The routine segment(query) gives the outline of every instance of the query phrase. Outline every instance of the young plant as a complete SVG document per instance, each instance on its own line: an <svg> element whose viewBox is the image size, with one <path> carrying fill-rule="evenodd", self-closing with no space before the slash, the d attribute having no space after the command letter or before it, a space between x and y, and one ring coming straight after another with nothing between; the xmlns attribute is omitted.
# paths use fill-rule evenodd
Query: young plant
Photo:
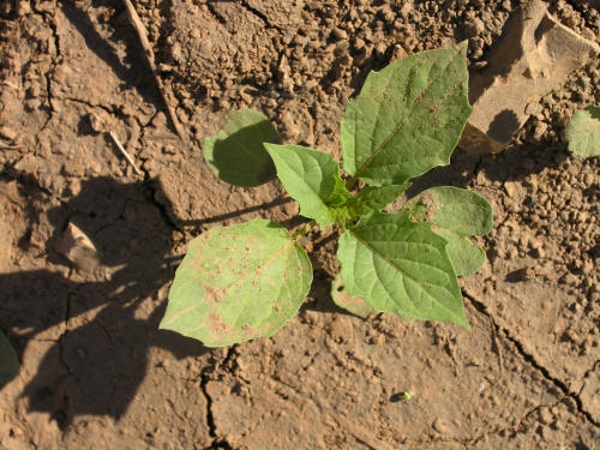
<svg viewBox="0 0 600 450"><path fill-rule="evenodd" d="M249 110L232 112L222 130L204 142L203 150L207 163L219 178L236 185L252 188L277 176L289 195L299 203L301 215L311 220L306 228L292 235L282 226L263 219L226 227L215 227L191 241L169 293L169 304L160 326L197 339L212 348L272 335L297 313L309 291L312 280L312 265L298 239L315 226L323 228L333 226L341 231L337 253L342 270L331 295L337 303L364 317L369 311L395 313L410 321L414 319L454 322L468 329L457 277L475 273L485 261L485 252L470 240L470 236L487 234L492 228L492 209L488 201L475 193L452 187L435 187L412 197L398 212L388 213L384 209L410 187L410 180L438 166L447 165L472 109L467 100L468 78L464 44L456 48L429 51L407 57L368 75L360 94L347 107L340 126L344 177L336 160L328 153L296 145L283 145L275 129L261 113ZM359 183L367 186L357 191Z"/></svg>
<svg viewBox="0 0 600 450"><path fill-rule="evenodd" d="M596 156L600 156L600 107L596 106L590 106L578 111L574 114L565 131L566 138L569 150L576 155L582 158L587 158Z"/></svg>

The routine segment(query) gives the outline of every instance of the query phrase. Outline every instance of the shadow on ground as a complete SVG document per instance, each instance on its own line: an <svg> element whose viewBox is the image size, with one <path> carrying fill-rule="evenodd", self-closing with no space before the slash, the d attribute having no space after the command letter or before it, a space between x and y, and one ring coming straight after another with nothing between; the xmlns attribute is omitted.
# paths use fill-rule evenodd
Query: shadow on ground
<svg viewBox="0 0 600 450"><path fill-rule="evenodd" d="M47 348L35 373L21 394L28 399L29 410L48 412L64 430L77 415L108 415L117 419L126 411L147 371L149 348L156 347L166 349L178 358L202 355L207 351L200 343L171 332L157 330L166 306L166 285L172 279L177 258L172 257L171 230L160 210L152 200L153 192L143 183L121 184L110 178L96 178L83 183L80 193L62 206L49 211L48 218L57 233L48 244L47 261L56 263L47 270L36 270L0 275L0 297L6 305L0 311L0 328L12 330L10 338L22 359L31 341L36 340L36 349ZM57 239L68 223L73 223L89 237L99 252L98 258L70 271L53 271L61 264L69 263L53 250Z"/></svg>
<svg viewBox="0 0 600 450"><path fill-rule="evenodd" d="M479 173L483 173L488 180L499 182L514 181L523 181L535 174L540 173L546 169L560 167L570 156L563 143L553 144L541 142L528 143L511 145L502 152L497 154L473 154L458 148L454 152L449 166L435 168L424 175L416 179L407 194L412 196L430 187L442 185L450 185L463 188L470 188Z"/></svg>

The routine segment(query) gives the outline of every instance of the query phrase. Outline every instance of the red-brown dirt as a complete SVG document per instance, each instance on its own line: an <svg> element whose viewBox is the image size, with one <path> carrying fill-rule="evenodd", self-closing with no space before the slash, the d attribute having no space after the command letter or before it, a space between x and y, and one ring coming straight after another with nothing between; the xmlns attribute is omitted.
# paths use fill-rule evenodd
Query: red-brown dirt
<svg viewBox="0 0 600 450"><path fill-rule="evenodd" d="M252 107L271 117L286 142L303 144L339 155L338 124L347 101L356 94L369 70L383 68L391 59L469 39L469 61L474 71L521 0L391 1L322 1L224 0L140 1L135 4L156 56L157 84L122 2L113 0L0 0L0 231L0 326L16 349L21 363L19 376L0 390L0 448L12 449L210 449L595 449L600 441L600 295L598 265L600 250L600 159L579 160L566 150L564 127L576 109L600 102L600 60L580 68L561 89L542 98L534 114L503 154L475 156L457 149L450 167L436 170L417 185L450 184L475 190L493 201L495 212L495 230L482 241L489 258L480 274L461 280L470 332L449 324L407 323L391 315L373 315L364 321L332 306L328 287L334 275L333 243L325 238L311 253L316 269L314 287L299 315L272 337L213 351L171 332L158 330L171 280L189 239L210 228L262 216L292 227L298 209L275 181L255 189L234 188L215 179L201 157L201 141L215 132L231 109ZM598 1L550 0L548 9L563 23L594 42L600 41ZM101 256L79 258L74 266L57 251L57 243L69 222L85 232ZM118 151L108 132L113 131L139 167L139 175ZM164 99L180 124L182 137L174 129Z"/></svg>

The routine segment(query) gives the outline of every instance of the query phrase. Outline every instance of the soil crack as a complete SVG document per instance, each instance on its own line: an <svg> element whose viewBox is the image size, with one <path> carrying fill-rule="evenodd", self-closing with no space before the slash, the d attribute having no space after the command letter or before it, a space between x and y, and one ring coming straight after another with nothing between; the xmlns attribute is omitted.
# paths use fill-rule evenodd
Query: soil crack
<svg viewBox="0 0 600 450"><path fill-rule="evenodd" d="M207 389L208 383L212 380L209 372L213 368L206 370L202 371L200 379L200 386L204 396L205 396L207 402L206 415L206 421L209 427L209 434L211 438L216 439L216 427L213 412L212 413L213 400Z"/></svg>
<svg viewBox="0 0 600 450"><path fill-rule="evenodd" d="M169 212L168 206L159 200L160 195L159 188L156 184L159 180L151 180L146 183L150 192L150 200L156 207L160 212L161 217L170 228L183 234L185 234L185 230L180 226L178 225ZM146 178L150 177L147 171L143 166L141 168L144 173Z"/></svg>
<svg viewBox="0 0 600 450"><path fill-rule="evenodd" d="M36 134L36 141L37 143L39 133L46 129L49 122L53 119L56 112L54 105L55 96L53 87L55 71L57 67L60 63L62 58L60 37L56 20L56 10L52 8L52 13L39 11L34 11L43 17L44 21L50 30L54 49L49 49L50 63L50 67L44 71L43 75L46 82L46 99L48 106L48 117Z"/></svg>
<svg viewBox="0 0 600 450"><path fill-rule="evenodd" d="M107 113L112 115L119 116L119 111L115 108L102 104L97 104L88 100L81 98L66 96L60 99L64 101L68 101L85 106L91 109L101 109Z"/></svg>
<svg viewBox="0 0 600 450"><path fill-rule="evenodd" d="M581 414L588 421L596 427L600 427L600 423L595 420L590 412L586 410L579 396L583 388L578 392L572 392L564 382L557 378L551 375L550 370L538 362L533 355L526 351L523 344L517 338L513 336L510 330L497 324L493 317L487 310L486 305L473 297L463 292L463 296L469 300L479 312L489 318L496 332L508 340L515 348L524 361L540 373L548 381L564 395L557 403L558 404L565 401L566 399L570 399L575 403L577 412ZM529 412L521 419L520 424L531 414L545 405L540 405Z"/></svg>
<svg viewBox="0 0 600 450"><path fill-rule="evenodd" d="M219 437L217 434L217 428L213 411L214 400L208 391L208 384L212 381L214 381L214 374L219 366L227 366L231 361L237 357L237 354L235 346L229 348L226 355L220 363L214 360L212 356L209 361L209 365L202 370L200 376L200 387L207 403L206 410L206 422L209 428L209 436L214 440L205 450L234 450L234 447L230 445L224 437Z"/></svg>
<svg viewBox="0 0 600 450"><path fill-rule="evenodd" d="M250 13L256 17L263 22L263 23L267 28L272 27L274 27L270 22L267 15L248 4L248 0L242 0L241 2L241 6L242 6ZM279 28L277 27L275 26L275 28Z"/></svg>
<svg viewBox="0 0 600 450"><path fill-rule="evenodd" d="M592 366L592 367L585 372L582 378L585 379L592 373L596 371L600 365L600 360L597 360ZM582 388L583 390L583 387Z"/></svg>
<svg viewBox="0 0 600 450"><path fill-rule="evenodd" d="M56 340L48 340L54 342L58 345L59 355L59 360L61 364L65 369L68 375L78 381L78 379L74 372L70 367L66 354L65 349L65 340L70 331L69 323L71 319L71 305L74 294L70 293L66 298L65 301L65 313L63 318L63 322L64 330Z"/></svg>

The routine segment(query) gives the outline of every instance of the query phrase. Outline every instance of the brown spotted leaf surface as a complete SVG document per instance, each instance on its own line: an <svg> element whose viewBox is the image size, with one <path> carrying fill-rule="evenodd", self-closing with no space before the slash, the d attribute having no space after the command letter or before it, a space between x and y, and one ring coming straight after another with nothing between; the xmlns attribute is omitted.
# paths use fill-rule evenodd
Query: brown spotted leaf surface
<svg viewBox="0 0 600 450"><path fill-rule="evenodd" d="M312 280L312 266L304 250L289 234L285 228L267 220L256 220L228 227L216 227L190 242L186 256L176 272L175 279L169 293L169 305L160 326L199 340L209 347L226 346L256 338L269 336L278 330L296 313L308 293Z"/></svg>
<svg viewBox="0 0 600 450"><path fill-rule="evenodd" d="M417 221L427 221L433 223L433 231L447 241L447 250L457 275L461 276L472 275L481 269L486 259L484 249L472 242L470 237L484 235L490 232L493 226L493 213L492 206L488 200L475 192L448 186L439 186L427 190L410 199L403 207L403 211L410 211L411 219Z"/></svg>

